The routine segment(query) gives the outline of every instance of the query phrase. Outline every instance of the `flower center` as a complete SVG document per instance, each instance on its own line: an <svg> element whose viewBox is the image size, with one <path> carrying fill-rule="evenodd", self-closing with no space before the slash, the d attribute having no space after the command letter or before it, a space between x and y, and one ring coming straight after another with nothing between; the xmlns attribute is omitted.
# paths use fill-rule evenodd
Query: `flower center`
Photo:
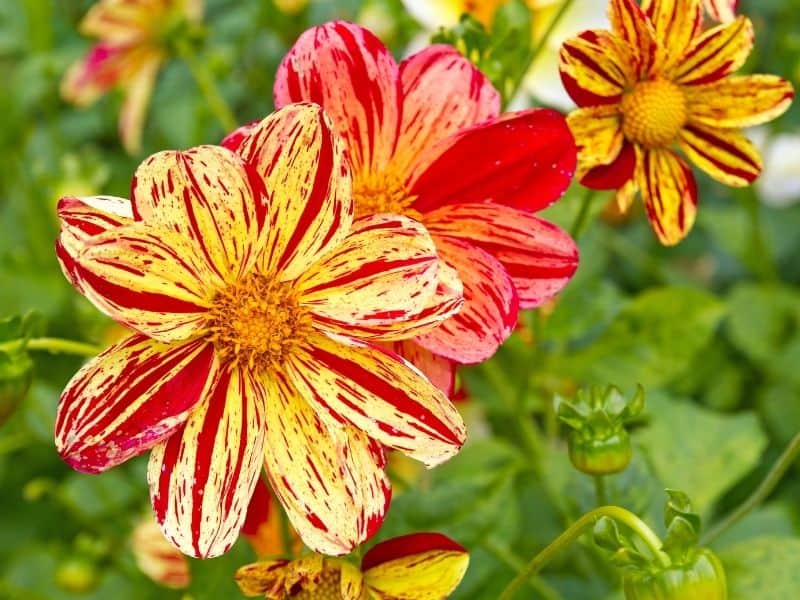
<svg viewBox="0 0 800 600"><path fill-rule="evenodd" d="M666 146L673 142L686 122L688 115L685 96L677 85L668 80L652 80L638 83L632 90L623 96L621 107L623 115L623 131L627 139L649 148L656 148Z"/></svg>
<svg viewBox="0 0 800 600"><path fill-rule="evenodd" d="M217 294L214 305L210 312L209 324L210 336L222 360L243 364L260 370L280 367L293 348L307 337L311 330L311 315L300 306L297 294L291 285L271 279L259 273L253 273Z"/></svg>
<svg viewBox="0 0 800 600"><path fill-rule="evenodd" d="M355 204L355 217L385 213L400 214L414 217L420 214L410 208L416 198L408 193L401 179L393 173L369 174L359 178L354 182L353 193Z"/></svg>
<svg viewBox="0 0 800 600"><path fill-rule="evenodd" d="M340 584L341 574L339 569L333 568L326 568L322 573L320 578L316 585L313 589L305 588L289 596L294 600L342 600Z"/></svg>

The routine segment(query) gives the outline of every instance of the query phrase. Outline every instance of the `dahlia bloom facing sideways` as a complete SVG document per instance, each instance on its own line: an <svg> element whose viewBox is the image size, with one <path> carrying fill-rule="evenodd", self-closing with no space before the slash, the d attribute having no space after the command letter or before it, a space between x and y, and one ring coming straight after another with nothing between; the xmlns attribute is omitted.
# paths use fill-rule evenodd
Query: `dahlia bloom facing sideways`
<svg viewBox="0 0 800 600"><path fill-rule="evenodd" d="M474 66L450 46L433 45L397 64L385 46L369 31L351 23L336 21L305 31L285 57L277 73L274 93L276 107L297 101L312 101L322 106L345 141L353 169L356 216L389 213L412 217L425 225L435 241L440 257L456 270L464 288L464 308L437 328L395 348L446 387L453 382L449 361L476 363L490 357L513 330L519 308L534 307L555 295L577 269L578 251L572 239L556 226L531 214L558 200L569 185L577 159L574 142L563 117L552 110L530 110L499 116L500 95ZM234 149L251 126L246 125L227 137L223 144Z"/></svg>
<svg viewBox="0 0 800 600"><path fill-rule="evenodd" d="M88 106L117 85L123 89L125 97L119 119L119 130L123 145L130 154L140 151L143 122L158 72L168 56L162 42L165 33L180 20L199 22L203 11L202 0L101 0L88 11L80 26L82 33L99 39L86 56L77 62L68 70L61 84L61 94L68 101L80 106Z"/></svg>
<svg viewBox="0 0 800 600"><path fill-rule="evenodd" d="M64 272L77 289L106 314L138 331L83 366L63 392L56 419L56 445L64 460L78 470L97 474L151 448L148 476L154 513L166 536L183 552L200 558L223 554L237 538L263 464L275 491L304 542L315 551L336 555L348 552L373 533L382 521L390 496L383 446L404 452L432 467L457 453L465 438L463 421L448 399L411 365L376 343L426 330L459 309L462 300L458 282L439 261L433 241L421 225L406 217L386 215L353 219L351 184L344 148L318 106L298 104L285 107L253 128L240 149L248 162L223 147L202 146L183 152L161 152L145 160L135 172L130 201L116 198L61 199L59 210L62 226L56 249Z"/></svg>
<svg viewBox="0 0 800 600"><path fill-rule="evenodd" d="M250 564L239 569L236 574L236 580L245 596L262 596L269 600L302 599L327 600L424 600L446 598L455 590L465 574L469 561L468 551L444 535L433 533L417 533L391 539L376 545L364 555L360 569L344 561L314 555L293 561L273 560Z"/></svg>
<svg viewBox="0 0 800 600"><path fill-rule="evenodd" d="M565 43L561 53L561 74L564 85L580 108L567 117L579 149L579 176L583 184L594 189L618 189L617 200L621 209L627 209L637 189L641 192L648 216L661 243L675 245L687 235L695 220L697 204L696 182L689 166L672 149L677 145L694 164L720 182L733 186L747 186L761 173L761 161L757 151L739 129L770 121L786 111L794 95L791 83L772 75L729 76L743 65L753 45L753 27L745 16L703 32L700 0L645 0L641 7L632 0L610 0L611 31L587 31Z"/></svg>

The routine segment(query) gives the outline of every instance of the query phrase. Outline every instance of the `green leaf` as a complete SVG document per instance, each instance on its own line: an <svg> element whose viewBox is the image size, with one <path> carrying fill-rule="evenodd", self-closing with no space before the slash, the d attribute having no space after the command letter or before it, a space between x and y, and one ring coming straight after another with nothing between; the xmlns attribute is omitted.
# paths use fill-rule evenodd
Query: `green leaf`
<svg viewBox="0 0 800 600"><path fill-rule="evenodd" d="M641 384L646 387L660 385L675 377L688 367L696 353L705 346L724 314L724 305L710 293L689 288L677 287L665 287L644 292L628 304L596 341L581 351L557 358L552 367L560 373L583 381L610 382L625 387Z"/></svg>
<svg viewBox="0 0 800 600"><path fill-rule="evenodd" d="M786 600L797 597L800 589L800 538L761 537L736 544L719 553L725 567L728 581L730 600Z"/></svg>
<svg viewBox="0 0 800 600"><path fill-rule="evenodd" d="M657 475L666 487L685 490L690 494L699 513L705 513L719 496L757 465L768 440L760 428L757 417L751 413L742 413L735 415L721 415L688 402L657 394L651 394L648 404L650 425L639 432L635 438L646 453Z"/></svg>

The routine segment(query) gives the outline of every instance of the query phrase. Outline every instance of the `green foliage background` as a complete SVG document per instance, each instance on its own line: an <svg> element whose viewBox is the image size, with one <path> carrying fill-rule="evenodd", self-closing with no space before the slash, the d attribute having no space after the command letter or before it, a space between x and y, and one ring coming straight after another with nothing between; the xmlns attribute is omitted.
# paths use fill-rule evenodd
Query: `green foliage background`
<svg viewBox="0 0 800 600"><path fill-rule="evenodd" d="M800 427L800 204L778 210L761 205L756 189L729 190L698 174L702 189L698 224L686 242L673 250L659 247L640 212L620 225L599 218L606 199L599 197L592 204L592 223L580 240L582 262L577 275L552 309L521 317L536 345L516 334L491 362L462 372L472 400L462 406L471 428L471 440L458 458L406 485L400 483L380 539L416 530L439 530L466 544L472 554L472 565L456 599L495 598L520 565L595 502L591 480L570 468L561 431L552 410L552 396L591 383L615 383L631 394L638 382L648 391L646 411L633 434L637 454L630 469L610 480L610 500L638 512L658 531L664 487L680 488L690 495L707 523L728 512L754 488L780 450ZM127 194L131 174L143 156L129 157L122 152L115 129L120 96L113 93L88 110L73 109L58 98L60 76L89 46L75 28L91 1L11 0L0 3L0 253L0 317L37 311L36 332L102 344L110 324L64 281L52 252L57 226L54 208L59 195ZM148 506L143 460L138 459L99 477L74 473L57 458L51 438L59 391L81 363L77 358L34 353L35 382L13 418L0 428L0 597L34 600L180 598L184 593L159 589L136 570L129 548L130 527ZM357 19L365 8L383 17L383 36L398 56L418 30L397 0L314 2L298 17L282 16L269 1L208 0L205 21L209 31L201 52L242 123L261 117L272 109L271 88L277 63L301 30L334 17ZM800 596L800 482L794 469L766 504L713 544L728 568L733 600L784 600ZM216 142L224 135L181 62L171 61L160 77L145 130L145 152ZM746 70L775 73L797 81L800 76L800 0L750 0L741 7L755 21L758 44ZM618 575L591 544L581 542L562 554L520 598L618 599ZM242 541L226 557L192 564L193 585L186 593L197 600L239 596L231 577L236 567L255 558ZM76 559L98 577L94 589L77 596L56 585L56 571ZM578 212L582 190L574 189L548 213L553 220L568 228ZM800 130L800 108L796 105L771 128L782 131Z"/></svg>

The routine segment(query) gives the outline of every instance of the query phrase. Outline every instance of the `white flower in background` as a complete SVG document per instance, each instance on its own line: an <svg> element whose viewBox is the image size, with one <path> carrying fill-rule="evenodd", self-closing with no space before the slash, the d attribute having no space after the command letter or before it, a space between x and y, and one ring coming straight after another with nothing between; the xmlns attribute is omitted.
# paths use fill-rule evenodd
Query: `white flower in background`
<svg viewBox="0 0 800 600"><path fill-rule="evenodd" d="M590 29L607 28L606 3L599 0L575 0L562 17L550 36L545 47L534 62L524 80L524 87L538 102L564 109L572 108L574 104L564 90L560 80L558 66L558 53L562 42L584 30ZM469 13L485 25L489 25L496 9L503 4L504 0L403 0L406 9L422 26L432 31L444 26L449 27L455 25L463 13ZM558 12L564 0L526 0L534 15L534 43L541 38Z"/></svg>
<svg viewBox="0 0 800 600"><path fill-rule="evenodd" d="M800 202L800 133L783 133L770 136L765 128L756 128L748 131L748 135L759 149L763 158L763 172L755 184L760 198L764 204L778 208L787 207Z"/></svg>

